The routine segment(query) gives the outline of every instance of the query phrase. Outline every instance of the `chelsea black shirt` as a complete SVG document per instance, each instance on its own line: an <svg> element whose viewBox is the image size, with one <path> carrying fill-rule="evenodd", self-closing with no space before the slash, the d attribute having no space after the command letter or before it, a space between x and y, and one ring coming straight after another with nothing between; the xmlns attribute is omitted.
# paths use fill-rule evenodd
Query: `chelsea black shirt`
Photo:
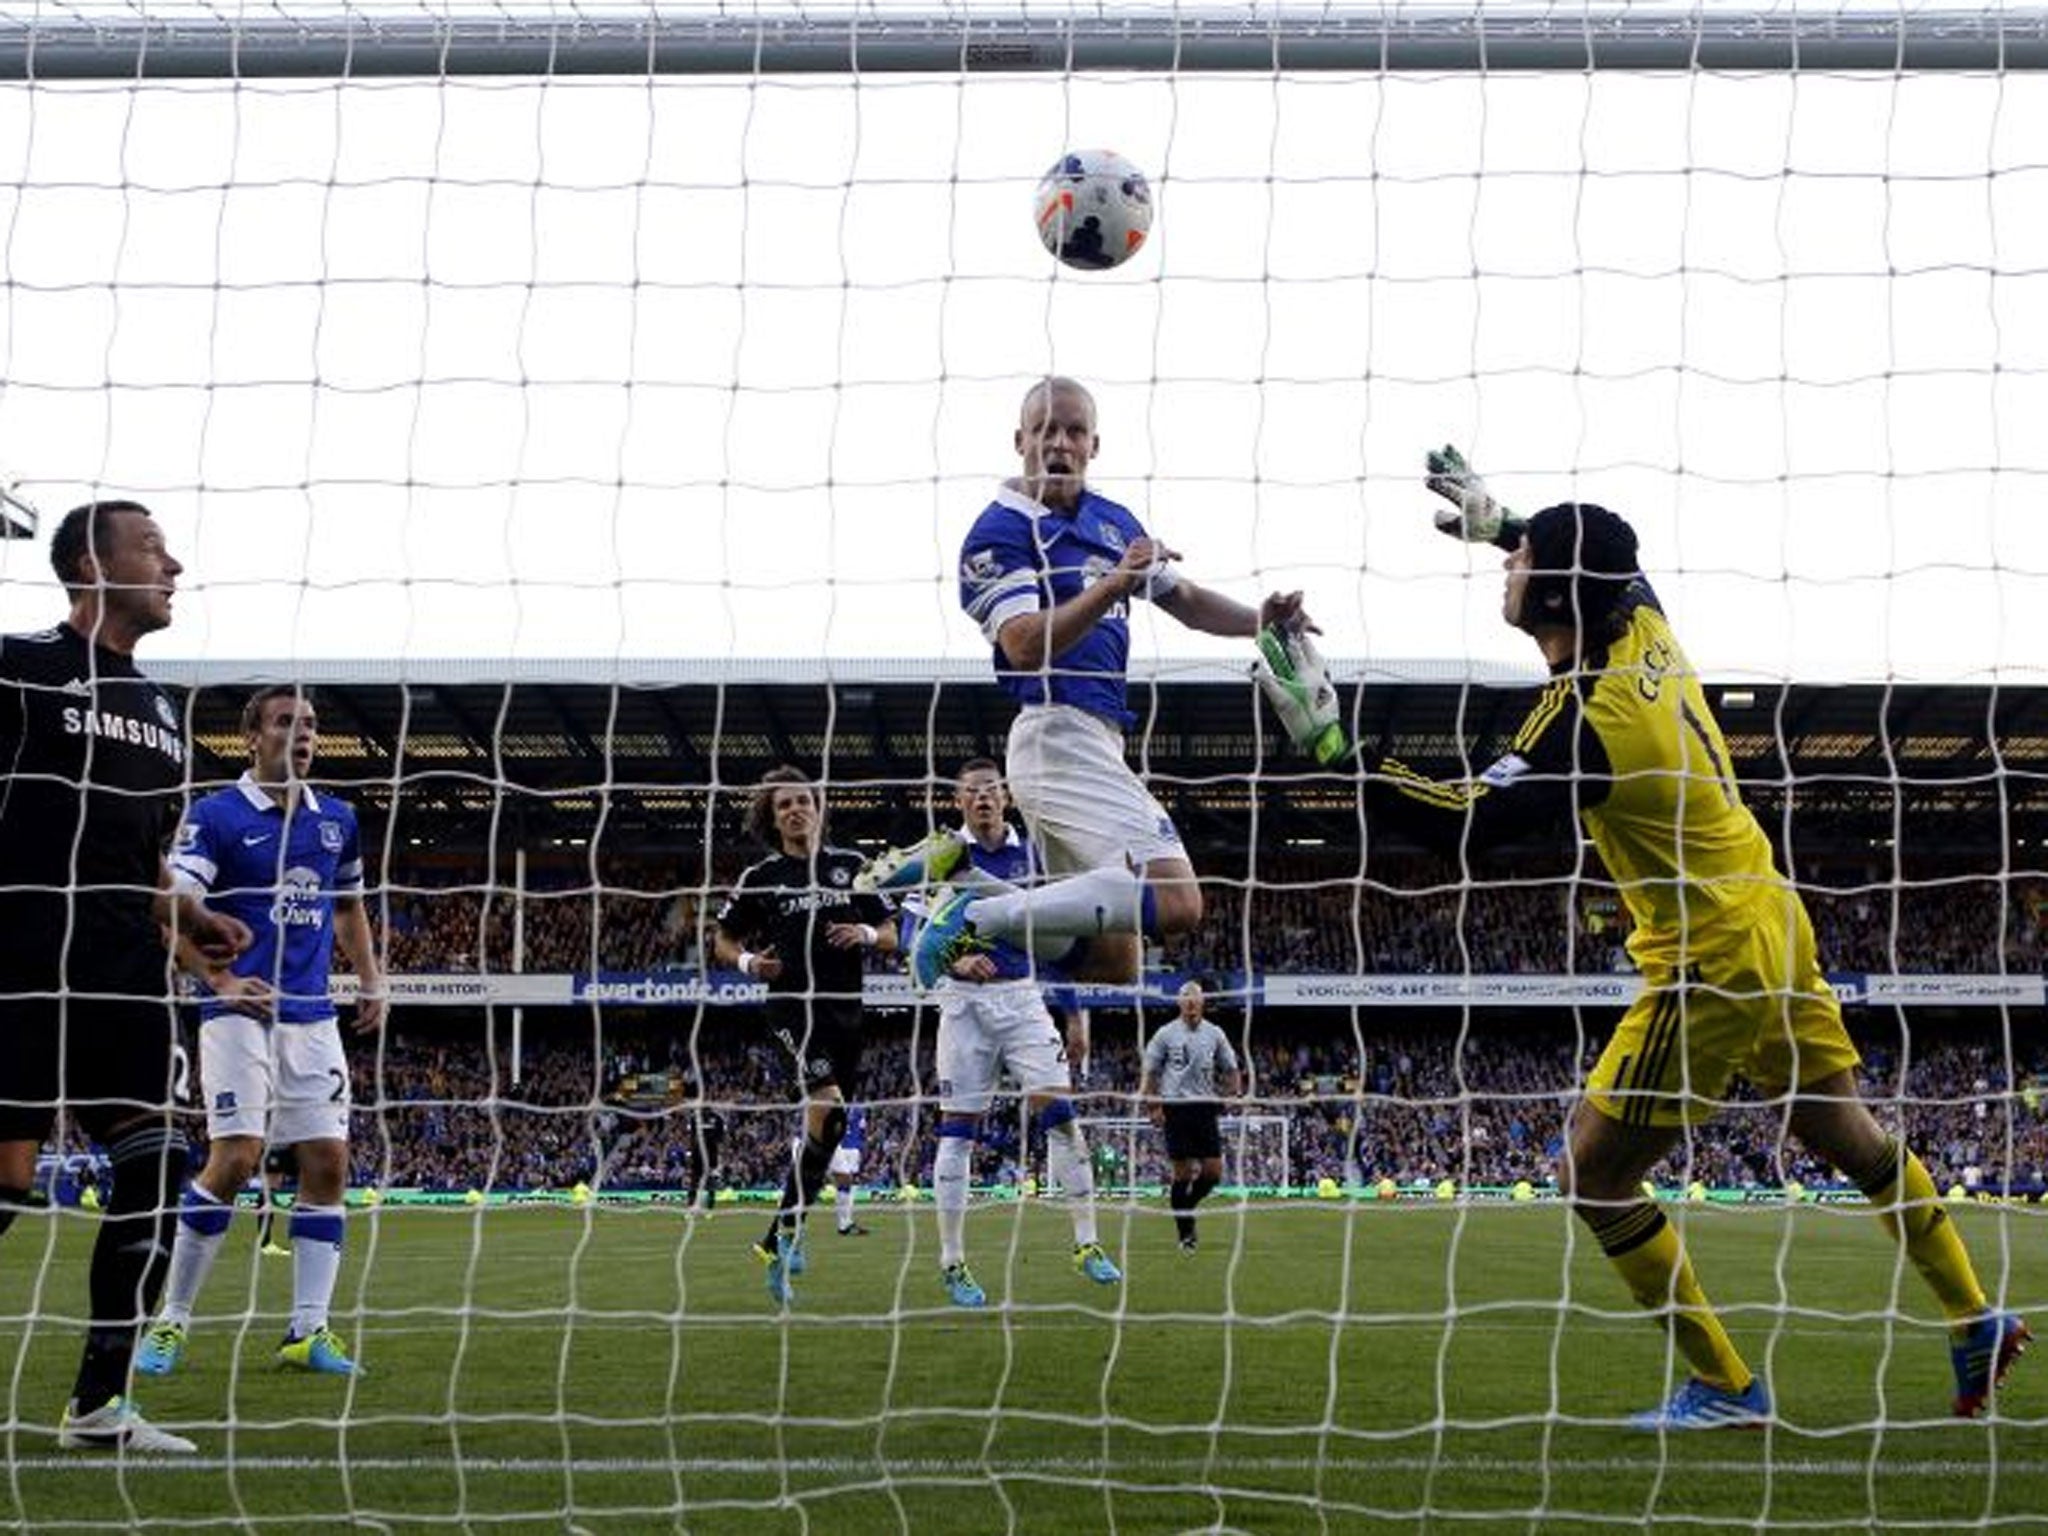
<svg viewBox="0 0 2048 1536"><path fill-rule="evenodd" d="M0 971L15 989L64 985L125 991L131 977L151 991L163 990L163 953L152 905L165 841L174 823L187 772L187 744L178 707L124 655L95 645L65 623L39 633L0 637L0 936Z"/></svg>
<svg viewBox="0 0 2048 1536"><path fill-rule="evenodd" d="M826 942L826 929L832 923L862 923L878 927L890 921L891 907L882 895L852 892L852 880L866 861L853 850L821 846L813 859L776 853L744 870L716 920L729 937L757 952L771 944L784 969L769 986L771 994L806 993L858 1003L862 994L863 950L857 946L839 949Z"/></svg>

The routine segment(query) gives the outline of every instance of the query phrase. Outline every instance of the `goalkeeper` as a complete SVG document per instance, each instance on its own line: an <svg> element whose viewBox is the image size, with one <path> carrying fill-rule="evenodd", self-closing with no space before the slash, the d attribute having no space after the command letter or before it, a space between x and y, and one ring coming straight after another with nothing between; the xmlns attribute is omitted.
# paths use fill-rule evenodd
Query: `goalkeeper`
<svg viewBox="0 0 2048 1536"><path fill-rule="evenodd" d="M1691 1375L1665 1403L1630 1420L1637 1428L1681 1430L1762 1423L1772 1417L1771 1393L1738 1352L1695 1276L1677 1231L1642 1190L1644 1175L1679 1143L1688 1124L1713 1114L1737 1074L1788 1104L1790 1133L1856 1183L1936 1298L1949 1323L1957 1416L1977 1417L2032 1336L2024 1320L1991 1304L1919 1158L1882 1128L1857 1096L1857 1055L1817 958L1814 932L1796 888L1776 869L1769 841L1741 799L1720 727L1638 563L1636 534L1624 519L1595 504L1559 503L1522 522L1504 511L1454 449L1430 454L1428 486L1453 504L1436 521L1450 535L1507 548L1503 618L1533 638L1554 676L1503 755L1471 779L1439 783L1346 741L1332 688L1311 644L1281 629L1262 632L1255 672L1294 741L1328 764L1355 755L1368 819L1402 827L1450 854L1539 833L1571 847L1582 825L1614 880L1634 924L1628 950L1645 983L1592 1070L1571 1116L1561 1188L1637 1301L1664 1322Z"/></svg>

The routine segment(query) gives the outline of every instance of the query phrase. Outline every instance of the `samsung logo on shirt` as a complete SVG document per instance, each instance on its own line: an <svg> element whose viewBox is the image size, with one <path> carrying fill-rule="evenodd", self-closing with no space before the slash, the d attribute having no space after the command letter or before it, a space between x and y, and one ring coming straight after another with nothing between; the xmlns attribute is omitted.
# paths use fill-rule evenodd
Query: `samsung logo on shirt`
<svg viewBox="0 0 2048 1536"><path fill-rule="evenodd" d="M777 900L780 913L787 915L843 905L848 901L847 892L839 890L820 890L800 894L792 893L779 894ZM843 872L833 871L835 878Z"/></svg>
<svg viewBox="0 0 2048 1536"><path fill-rule="evenodd" d="M159 724L107 710L91 711L67 706L61 713L65 734L91 736L132 744L159 751L173 762L181 764L185 761L185 748L181 733Z"/></svg>

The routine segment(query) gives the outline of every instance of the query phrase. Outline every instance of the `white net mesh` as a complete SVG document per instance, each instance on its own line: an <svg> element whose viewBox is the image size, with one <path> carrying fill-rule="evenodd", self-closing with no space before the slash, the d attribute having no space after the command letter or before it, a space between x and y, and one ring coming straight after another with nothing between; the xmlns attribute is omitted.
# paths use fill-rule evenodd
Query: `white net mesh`
<svg viewBox="0 0 2048 1536"><path fill-rule="evenodd" d="M711 915L752 858L741 816L761 771L791 760L825 781L837 838L870 853L942 822L954 770L1002 744L1010 713L956 592L963 531L1013 463L1018 397L1048 371L1083 378L1101 407L1096 475L1219 593L1307 590L1356 735L1446 775L1484 768L1543 677L1527 637L1500 623L1496 564L1430 532L1421 454L1456 441L1522 511L1574 495L1626 510L1780 862L1803 888L1882 1123L1914 1145L1993 1305L2048 1313L2042 1243L2043 655L2048 548L2035 513L2048 270L2039 155L2048 84L2032 72L1151 70L776 72L13 83L0 88L0 477L44 513L113 493L148 501L186 570L174 623L138 659L188 695L194 796L233 777L247 684L283 677L320 689L323 782L363 808L373 914L399 999L381 1042L355 1043L351 1211L333 1318L370 1373L350 1380L271 1370L295 1282L242 1216L229 1229L177 1372L134 1393L196 1456L80 1462L53 1439L82 1330L105 1161L68 1120L41 1151L36 1209L0 1242L0 1361L10 1442L0 1519L27 1530L338 1527L723 1531L2033 1529L2048 1498L2041 1388L2023 1372L1983 1423L1952 1425L1944 1313L1834 1168L1783 1139L1787 1105L1748 1092L1650 1175L1735 1343L1778 1396L1768 1434L1698 1443L1624 1428L1688 1369L1556 1196L1566 1113L1634 987L1622 903L1596 866L1446 861L1362 823L1353 788L1284 756L1242 673L1248 650L1140 607L1130 755L1186 836L1208 908L1198 929L1148 953L1147 992L1100 992L1080 1109L1114 1288L1074 1272L1075 1205L1014 1098L986 1118L971 1158L967 1250L990 1307L958 1311L938 1280L933 1019L889 963L871 967L861 1167L813 1222L794 1309L770 1306L755 1257L799 1122L749 981L714 961ZM1190 974L1245 988L1220 1015L1248 1070L1195 1256L1177 1252L1163 1144L1133 1094L1144 1042ZM1111 146L1150 173L1159 214L1146 250L1111 274L1056 268L1032 236L1029 192L1063 149ZM64 611L40 542L0 543L0 628L36 630Z"/></svg>

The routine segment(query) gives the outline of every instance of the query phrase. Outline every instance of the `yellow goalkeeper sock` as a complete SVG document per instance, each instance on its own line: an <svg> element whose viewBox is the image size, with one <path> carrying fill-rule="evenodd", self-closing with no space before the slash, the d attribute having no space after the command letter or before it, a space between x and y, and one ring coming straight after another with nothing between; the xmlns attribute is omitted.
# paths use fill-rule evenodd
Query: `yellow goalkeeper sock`
<svg viewBox="0 0 2048 1536"><path fill-rule="evenodd" d="M1892 1139L1879 1163L1853 1177L1886 1229L1905 1249L1907 1256L1933 1292L1950 1322L1972 1321L1987 1311L1987 1299L1956 1227L1942 1207L1930 1175L1916 1154Z"/></svg>
<svg viewBox="0 0 2048 1536"><path fill-rule="evenodd" d="M1701 1288L1675 1228L1653 1204L1641 1201L1622 1209L1588 1214L1588 1223L1603 1252L1622 1277L1639 1305L1658 1314L1693 1373L1710 1385L1736 1394L1747 1390L1753 1377Z"/></svg>

